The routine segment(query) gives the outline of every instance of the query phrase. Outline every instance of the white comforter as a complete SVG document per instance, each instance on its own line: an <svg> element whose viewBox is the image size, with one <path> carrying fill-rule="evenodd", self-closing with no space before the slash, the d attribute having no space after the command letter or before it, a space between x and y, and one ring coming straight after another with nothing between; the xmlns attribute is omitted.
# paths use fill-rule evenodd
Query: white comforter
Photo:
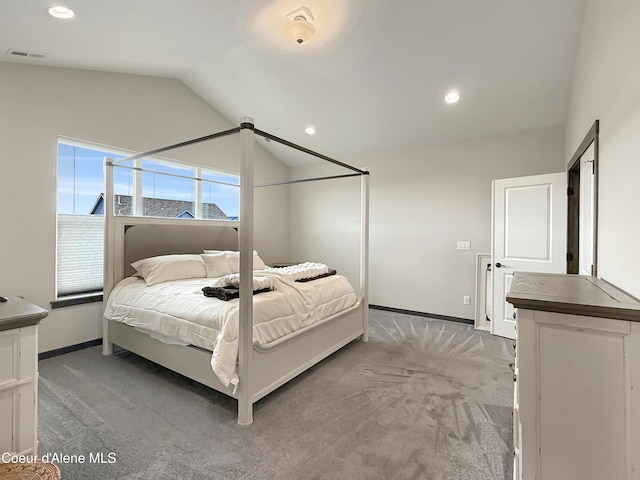
<svg viewBox="0 0 640 480"><path fill-rule="evenodd" d="M109 297L105 312L105 318L121 322L146 331L155 332L163 336L179 339L187 343L212 351L211 367L223 385L228 386L236 377L236 365L238 349L238 300L224 301L204 296L200 290L205 286L212 286L218 279L212 278L182 280L149 286L140 277L129 277L117 284ZM253 339L260 344L266 344L299 329L314 323L351 306L356 302L356 295L346 278L340 275L334 275L304 283L294 282L285 276L272 273L271 280L276 290L254 295L254 316ZM256 276L264 277L268 273L256 270Z"/></svg>

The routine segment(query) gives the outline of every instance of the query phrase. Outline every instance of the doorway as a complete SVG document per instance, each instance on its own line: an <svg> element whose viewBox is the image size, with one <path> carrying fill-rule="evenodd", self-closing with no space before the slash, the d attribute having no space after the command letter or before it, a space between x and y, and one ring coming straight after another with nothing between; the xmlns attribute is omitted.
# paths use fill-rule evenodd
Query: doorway
<svg viewBox="0 0 640 480"><path fill-rule="evenodd" d="M599 120L596 120L569 162L568 172L567 233L567 258L566 273L571 274L592 275L597 276L597 243L598 197L598 168L599 146Z"/></svg>

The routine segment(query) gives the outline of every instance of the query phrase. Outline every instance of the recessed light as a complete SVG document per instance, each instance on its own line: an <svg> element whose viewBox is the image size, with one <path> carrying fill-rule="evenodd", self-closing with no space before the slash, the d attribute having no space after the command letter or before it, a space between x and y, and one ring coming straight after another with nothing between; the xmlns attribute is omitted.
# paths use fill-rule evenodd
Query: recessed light
<svg viewBox="0 0 640 480"><path fill-rule="evenodd" d="M55 18L66 19L74 18L75 14L72 9L62 6L54 6L47 9L48 13Z"/></svg>
<svg viewBox="0 0 640 480"><path fill-rule="evenodd" d="M316 133L315 128L311 126L310 126L306 128L305 127L305 131L308 135L312 135Z"/></svg>
<svg viewBox="0 0 640 480"><path fill-rule="evenodd" d="M458 102L460 98L460 94L455 91L451 91L446 94L445 99L444 97L445 102L450 103L450 104Z"/></svg>

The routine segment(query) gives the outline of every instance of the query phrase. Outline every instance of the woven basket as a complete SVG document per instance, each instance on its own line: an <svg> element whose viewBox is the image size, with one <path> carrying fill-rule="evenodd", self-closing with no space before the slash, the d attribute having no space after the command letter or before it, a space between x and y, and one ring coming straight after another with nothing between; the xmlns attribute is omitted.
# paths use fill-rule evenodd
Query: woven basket
<svg viewBox="0 0 640 480"><path fill-rule="evenodd" d="M34 463L0 463L0 479L5 480L61 480L61 474L59 469L54 463L45 463L38 460Z"/></svg>

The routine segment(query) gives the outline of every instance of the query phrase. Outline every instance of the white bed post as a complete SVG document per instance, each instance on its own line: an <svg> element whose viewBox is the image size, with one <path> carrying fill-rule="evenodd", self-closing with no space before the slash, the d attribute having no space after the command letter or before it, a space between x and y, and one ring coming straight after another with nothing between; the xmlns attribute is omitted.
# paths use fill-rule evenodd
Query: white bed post
<svg viewBox="0 0 640 480"><path fill-rule="evenodd" d="M106 305L108 296L113 287L114 279L114 270L115 266L113 253L114 235L114 169L112 158L105 158L104 163L105 190L104 203L104 269L103 292L103 312ZM103 328L102 351L103 355L111 355L113 351L113 346L110 340L109 331L109 321L103 315L102 322Z"/></svg>
<svg viewBox="0 0 640 480"><path fill-rule="evenodd" d="M143 159L138 158L134 160L134 167L137 169L133 171L134 183L133 209L132 215L137 216L144 216L143 201L143 172L139 169L143 169ZM112 167L112 175L115 173Z"/></svg>
<svg viewBox="0 0 640 480"><path fill-rule="evenodd" d="M367 343L368 339L368 272L369 250L369 175L364 173L361 177L361 241L360 278L360 296L362 297L363 319L363 333L361 340ZM368 172L367 168L361 169Z"/></svg>
<svg viewBox="0 0 640 480"><path fill-rule="evenodd" d="M251 379L250 375L253 338L253 238L254 170L253 153L254 145L254 119L250 117L242 117L240 121L241 128L240 133L240 171L241 175L240 194L240 228L239 232L240 272L239 323L238 377L240 381L238 385L238 425L250 425L253 420L252 416Z"/></svg>
<svg viewBox="0 0 640 480"><path fill-rule="evenodd" d="M194 208L195 218L200 219L204 218L203 213L204 208L203 205L203 181L201 180L203 177L203 168L196 168L196 176L199 180L195 180L195 203Z"/></svg>

